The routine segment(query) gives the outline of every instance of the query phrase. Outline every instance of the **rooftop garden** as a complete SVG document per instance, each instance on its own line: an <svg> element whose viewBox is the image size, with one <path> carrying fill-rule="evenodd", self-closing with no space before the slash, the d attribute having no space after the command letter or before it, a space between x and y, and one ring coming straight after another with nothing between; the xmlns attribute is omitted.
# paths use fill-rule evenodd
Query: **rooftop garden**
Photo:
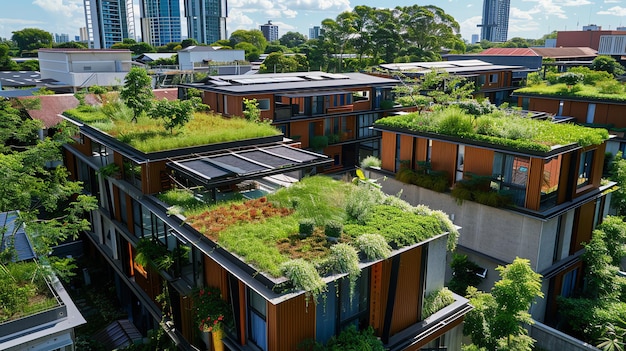
<svg viewBox="0 0 626 351"><path fill-rule="evenodd" d="M210 112L194 112L192 118L183 126L172 131L165 128L162 119L152 118L145 114L138 117L136 121L132 121L132 113L120 101L115 102L105 102L100 106L84 105L64 112L64 115L75 119L107 133L113 137L143 152L152 152L187 147L279 135L280 131L266 123L254 123L242 118L226 118Z"/></svg>
<svg viewBox="0 0 626 351"><path fill-rule="evenodd" d="M527 86L523 88L515 90L514 94L527 95L565 97L589 100L626 102L626 93L624 84L614 79L613 75L603 71L596 71L586 67L574 67L563 73L547 72L545 76L535 73L529 74L527 80Z"/></svg>
<svg viewBox="0 0 626 351"><path fill-rule="evenodd" d="M262 198L248 201L236 200L205 207L193 199L195 195L185 190L172 190L160 195L161 200L171 205L180 206L187 222L198 231L229 251L241 257L249 264L275 278L284 276L292 282L292 288L305 290L314 294L321 292L325 285L321 281L321 276L337 273L346 273L355 280L359 273L358 262L363 261L383 259L389 256L392 250L415 244L449 231L448 248L454 249L459 234L446 214L440 211L433 211L424 206L414 207L396 197L383 194L381 190L367 182L359 185L335 180L324 176L314 176Z"/></svg>
<svg viewBox="0 0 626 351"><path fill-rule="evenodd" d="M438 105L430 111L383 118L376 121L375 126L406 130L419 133L431 133L461 138L524 151L543 152L548 152L554 147L576 143L580 146L597 145L608 139L608 132L604 129L583 127L571 124L559 123L553 123L548 120L538 120L524 117L515 112L490 108L481 108L481 104L471 101L463 104L446 106Z"/></svg>

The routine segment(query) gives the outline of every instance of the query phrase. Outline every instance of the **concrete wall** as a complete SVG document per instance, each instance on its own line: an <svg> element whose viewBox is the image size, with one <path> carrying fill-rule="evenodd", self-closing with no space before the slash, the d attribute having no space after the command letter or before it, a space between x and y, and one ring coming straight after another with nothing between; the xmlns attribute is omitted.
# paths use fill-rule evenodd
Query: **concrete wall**
<svg viewBox="0 0 626 351"><path fill-rule="evenodd" d="M448 265L446 261L446 245L448 236L444 236L430 242L428 245L428 253L426 269L426 278L425 295L444 287L446 268Z"/></svg>
<svg viewBox="0 0 626 351"><path fill-rule="evenodd" d="M536 340L535 346L548 350L587 351L599 351L599 349L593 346L583 342L559 331L538 322L534 322L536 323L530 326L530 336Z"/></svg>
<svg viewBox="0 0 626 351"><path fill-rule="evenodd" d="M181 70L189 70L193 69L193 63L201 63L205 60L210 60L216 63L221 62L245 61L245 50L222 50L206 51L178 51L178 57Z"/></svg>

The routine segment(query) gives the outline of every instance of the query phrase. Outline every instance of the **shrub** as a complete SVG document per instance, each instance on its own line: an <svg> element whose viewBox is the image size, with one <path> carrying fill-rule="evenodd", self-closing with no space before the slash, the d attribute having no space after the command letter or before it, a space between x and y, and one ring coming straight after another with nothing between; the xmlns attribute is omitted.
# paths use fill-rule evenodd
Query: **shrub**
<svg viewBox="0 0 626 351"><path fill-rule="evenodd" d="M314 136L310 141L310 147L315 150L320 150L328 146L329 142L329 140L327 136L319 135L318 136Z"/></svg>
<svg viewBox="0 0 626 351"><path fill-rule="evenodd" d="M343 224L337 221L332 220L325 224L325 235L331 237L338 238L341 236L343 229Z"/></svg>
<svg viewBox="0 0 626 351"><path fill-rule="evenodd" d="M624 92L624 88L623 84L617 81L611 80L613 81L605 81L597 83L596 87L597 86L600 93L607 94L620 94Z"/></svg>
<svg viewBox="0 0 626 351"><path fill-rule="evenodd" d="M366 157L362 160L360 164L361 168L366 169L372 167L380 167L381 165L381 160L378 158L372 155Z"/></svg>
<svg viewBox="0 0 626 351"><path fill-rule="evenodd" d="M317 297L326 291L327 289L326 285L319 275L313 264L303 259L295 259L283 263L281 266L281 271L284 276L291 281L295 289L304 290L306 293L306 302L307 306L311 295L317 302Z"/></svg>
<svg viewBox="0 0 626 351"><path fill-rule="evenodd" d="M313 219L307 218L299 221L299 233L303 235L308 236L312 235L314 230L315 225L315 221Z"/></svg>
<svg viewBox="0 0 626 351"><path fill-rule="evenodd" d="M558 82L566 84L568 86L573 86L579 83L583 82L584 77L582 74L571 72L568 72L561 74L558 79Z"/></svg>
<svg viewBox="0 0 626 351"><path fill-rule="evenodd" d="M385 259L391 255L391 249L382 235L378 234L364 234L359 236L356 240L356 244L358 248L365 256L369 260Z"/></svg>
<svg viewBox="0 0 626 351"><path fill-rule="evenodd" d="M440 133L450 135L460 135L464 133L471 133L473 129L472 123L469 117L461 113L459 109L452 108L445 111L445 115L439 124Z"/></svg>
<svg viewBox="0 0 626 351"><path fill-rule="evenodd" d="M385 349L381 340L380 340L374 335L374 331L371 326L359 332L355 326L351 324L336 337L330 339L326 346L327 350L341 350L348 351L352 350L384 351Z"/></svg>
<svg viewBox="0 0 626 351"><path fill-rule="evenodd" d="M423 313L422 318L425 319L431 316L436 312L449 305L455 302L454 296L451 291L444 287L442 289L429 293L424 300L423 309Z"/></svg>
<svg viewBox="0 0 626 351"><path fill-rule="evenodd" d="M467 255L453 254L452 261L450 264L452 271L452 277L448 285L451 290L459 295L464 296L467 294L467 288L470 286L476 287L481 282L481 278L475 274L480 267L474 262L468 259Z"/></svg>

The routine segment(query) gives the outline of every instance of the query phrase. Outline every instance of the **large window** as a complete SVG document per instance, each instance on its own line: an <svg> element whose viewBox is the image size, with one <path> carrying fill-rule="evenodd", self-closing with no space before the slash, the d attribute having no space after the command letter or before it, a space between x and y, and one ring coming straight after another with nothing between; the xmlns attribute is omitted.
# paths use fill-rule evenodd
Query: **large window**
<svg viewBox="0 0 626 351"><path fill-rule="evenodd" d="M142 177L141 170L141 166L140 164L129 159L125 157L123 159L123 176L125 180L133 185L141 190Z"/></svg>
<svg viewBox="0 0 626 351"><path fill-rule="evenodd" d="M456 181L462 180L463 178L464 170L463 172L464 166L464 154L465 150L464 145L458 145L457 148L456 172Z"/></svg>
<svg viewBox="0 0 626 351"><path fill-rule="evenodd" d="M514 204L518 206L524 206L526 187L530 163L530 159L526 157L505 154L497 152L494 155L492 178L492 187L500 191L508 192L512 197Z"/></svg>
<svg viewBox="0 0 626 351"><path fill-rule="evenodd" d="M249 337L252 342L262 350L267 351L267 336L266 313L266 301L263 297L252 290L248 288L249 305Z"/></svg>
<svg viewBox="0 0 626 351"><path fill-rule="evenodd" d="M363 114L358 116L358 138L364 138L373 137L379 134L371 128L376 120L380 117L378 113L370 113L368 114Z"/></svg>
<svg viewBox="0 0 626 351"><path fill-rule="evenodd" d="M589 150L582 153L580 159L578 172L578 176L577 187L580 188L589 185L591 182L592 170L595 150Z"/></svg>

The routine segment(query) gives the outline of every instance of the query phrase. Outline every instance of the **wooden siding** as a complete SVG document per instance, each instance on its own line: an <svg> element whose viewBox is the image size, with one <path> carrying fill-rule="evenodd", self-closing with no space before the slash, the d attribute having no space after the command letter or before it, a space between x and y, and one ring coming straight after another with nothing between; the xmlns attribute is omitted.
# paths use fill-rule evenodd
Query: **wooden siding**
<svg viewBox="0 0 626 351"><path fill-rule="evenodd" d="M448 173L449 179L454 179L456 168L456 161L457 145L450 143L441 141L433 140L432 145L431 157L431 161L432 169L438 171L444 171Z"/></svg>
<svg viewBox="0 0 626 351"><path fill-rule="evenodd" d="M190 296L186 296L180 295L179 300L181 323L180 327L182 330L183 337L187 340L193 340L198 330L194 321L193 314L193 300Z"/></svg>
<svg viewBox="0 0 626 351"><path fill-rule="evenodd" d="M295 136L300 136L299 140L302 144L303 149L309 147L309 121L299 121L297 122L291 122L289 125L289 131L292 138Z"/></svg>
<svg viewBox="0 0 626 351"><path fill-rule="evenodd" d="M381 158L382 162L381 167L383 169L391 172L395 172L395 161L396 157L395 153L396 149L396 134L392 132L388 132L382 131L381 152Z"/></svg>
<svg viewBox="0 0 626 351"><path fill-rule="evenodd" d="M226 270L216 262L212 259L207 256L204 256L204 276L205 284L210 287L218 287L224 296L228 296L228 278Z"/></svg>
<svg viewBox="0 0 626 351"><path fill-rule="evenodd" d="M626 116L626 105L608 105L606 116L606 124L613 124L617 128L626 128L626 121L623 116ZM598 105L596 108L596 116L598 113Z"/></svg>
<svg viewBox="0 0 626 351"><path fill-rule="evenodd" d="M591 239L593 229L593 225L595 213L595 201L593 201L583 205L575 210L575 220L570 248L570 255L584 248L582 243L588 243Z"/></svg>
<svg viewBox="0 0 626 351"><path fill-rule="evenodd" d="M587 114L588 102L568 101L564 101L562 115L567 116L575 117L579 123L585 123Z"/></svg>
<svg viewBox="0 0 626 351"><path fill-rule="evenodd" d="M609 119L609 105L605 104L596 104L596 107L594 116L593 123L602 124L610 124ZM626 114L626 110L622 112ZM620 120L622 119L621 117Z"/></svg>
<svg viewBox="0 0 626 351"><path fill-rule="evenodd" d="M535 111L542 111L554 114L557 114L559 109L559 100L546 99L531 97L530 96L528 110ZM522 106L521 101L520 101L518 106Z"/></svg>
<svg viewBox="0 0 626 351"><path fill-rule="evenodd" d="M379 262L371 266L370 281L370 304L369 309L370 313L369 318L370 324L375 331L378 336L382 331L384 312L384 305L383 301L385 301L382 296L383 288L383 262Z"/></svg>
<svg viewBox="0 0 626 351"><path fill-rule="evenodd" d="M157 193L163 190L161 179L162 172L166 171L166 161L159 161L157 162L152 162L145 164L141 164L142 172L142 189L144 189L144 193L149 194Z"/></svg>
<svg viewBox="0 0 626 351"><path fill-rule="evenodd" d="M465 147L464 168L464 172L467 172L479 175L491 175L493 171L493 167L494 151L488 149L478 148L466 145Z"/></svg>
<svg viewBox="0 0 626 351"><path fill-rule="evenodd" d="M528 177L526 189L526 200L525 207L534 210L539 210L541 197L541 189L543 181L544 175L544 160L542 159L532 157L530 160L530 165L528 173Z"/></svg>
<svg viewBox="0 0 626 351"><path fill-rule="evenodd" d="M298 346L303 340L315 338L315 305L311 300L307 308L304 293L296 298L290 299L277 305L267 304L268 347L269 350L286 351L296 350Z"/></svg>
<svg viewBox="0 0 626 351"><path fill-rule="evenodd" d="M408 135L402 135L400 137L401 139L400 143L401 147L400 154L400 160L404 160L411 161L413 158L413 142L414 138L412 136Z"/></svg>
<svg viewBox="0 0 626 351"><path fill-rule="evenodd" d="M593 168L593 172L592 179L593 187L596 188L600 187L602 175L604 164L604 160L606 149L606 142L597 147L594 157Z"/></svg>
<svg viewBox="0 0 626 351"><path fill-rule="evenodd" d="M419 162L426 161L428 144L428 139L422 138L416 138L417 142L417 149L415 153L415 159L416 163Z"/></svg>
<svg viewBox="0 0 626 351"><path fill-rule="evenodd" d="M65 161L65 165L69 173L68 177L71 181L75 181L77 180L77 176L76 172L77 168L76 158L69 150L63 149L63 152Z"/></svg>
<svg viewBox="0 0 626 351"><path fill-rule="evenodd" d="M393 315L389 334L393 335L420 321L421 305L421 289L420 284L422 247L418 247L401 254L400 264L393 308Z"/></svg>
<svg viewBox="0 0 626 351"><path fill-rule="evenodd" d="M572 156L577 154L572 152L562 155L560 172L558 181L560 185L558 191L557 204L560 204L568 200L570 196L571 189L568 189L568 183L571 177L570 171L572 162L576 162L575 158Z"/></svg>

